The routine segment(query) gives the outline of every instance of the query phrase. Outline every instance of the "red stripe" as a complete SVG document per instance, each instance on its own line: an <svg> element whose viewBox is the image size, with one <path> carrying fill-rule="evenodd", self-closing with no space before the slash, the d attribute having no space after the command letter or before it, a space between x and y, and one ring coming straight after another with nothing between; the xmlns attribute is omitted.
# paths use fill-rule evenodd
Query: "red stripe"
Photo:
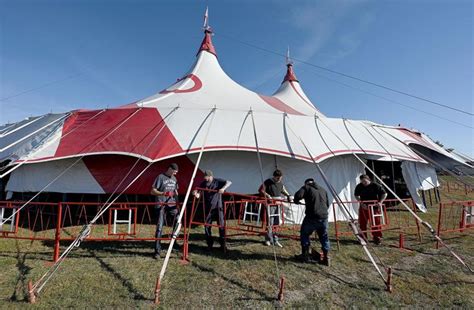
<svg viewBox="0 0 474 310"><path fill-rule="evenodd" d="M166 157L183 151L179 144L156 108L143 108L139 110L137 109L118 109L108 110L91 120L91 114L96 114L97 111L78 112L71 117L67 119L63 128L63 135L73 130L73 132L62 138L56 152L54 157L62 157L87 153L114 152L114 151L143 155L149 158ZM86 126L81 126L85 121L89 121ZM161 132L154 142L153 141L161 129ZM134 115L124 122L133 113Z"/></svg>
<svg viewBox="0 0 474 310"><path fill-rule="evenodd" d="M289 82L294 91L296 92L298 96L312 108L318 110L316 111L320 112L314 105L306 100L298 91L293 84L293 82L289 81L291 82Z"/></svg>
<svg viewBox="0 0 474 310"><path fill-rule="evenodd" d="M262 95L258 95L268 104L274 108L282 112L295 115L306 115L304 114L299 112L287 105L279 99L274 97L266 96Z"/></svg>
<svg viewBox="0 0 474 310"><path fill-rule="evenodd" d="M127 185L131 183L134 178L144 170L148 163L146 160L140 160L130 173L130 171L137 159L129 156L117 155L95 155L85 157L83 160L90 172L104 191L105 193L120 192L124 190ZM160 174L166 171L168 166L172 163L177 163L179 167L179 171L177 175L178 184L180 193L184 194L186 190L195 165L187 156L179 156L181 157L168 159L155 163L144 172L137 181L126 190L124 194L149 194L153 183L156 177ZM195 180L195 186L203 179L204 175L202 171L198 170ZM124 181L123 179L128 173L129 175Z"/></svg>
<svg viewBox="0 0 474 310"><path fill-rule="evenodd" d="M419 160L419 158L403 155L387 153L386 152L370 150L363 150L352 149L348 150L336 150L332 152L328 152L318 155L313 159L318 160L332 154L349 153L353 152L358 153L369 153L380 155L386 155L415 160ZM256 147L242 146L209 146L204 148L204 150L233 150L237 151L242 150L250 150L257 151ZM308 156L304 156L274 149L266 148L258 148L262 151L272 153L281 154L310 161L313 160ZM198 147L197 148L193 148L177 153L173 155L179 156L193 152L198 151L202 148ZM60 159L59 157L46 157L33 160L29 160L29 162L37 162L42 161L53 158ZM153 160L161 160L158 158L153 158ZM135 155L140 156L140 153ZM166 156L162 156L161 158L167 157ZM15 162L21 162L20 160Z"/></svg>
<svg viewBox="0 0 474 310"><path fill-rule="evenodd" d="M178 82L184 79L189 78L194 82L194 85L190 88L186 89L182 89L168 90L166 89L161 91L160 94L175 93L187 93L196 91L202 88L202 82L197 76L193 74L190 74L179 80L178 81Z"/></svg>

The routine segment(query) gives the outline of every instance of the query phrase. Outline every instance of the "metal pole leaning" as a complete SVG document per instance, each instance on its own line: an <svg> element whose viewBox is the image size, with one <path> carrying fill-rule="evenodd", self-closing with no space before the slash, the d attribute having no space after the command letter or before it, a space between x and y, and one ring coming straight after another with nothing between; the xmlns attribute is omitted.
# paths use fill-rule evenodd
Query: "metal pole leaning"
<svg viewBox="0 0 474 310"><path fill-rule="evenodd" d="M338 193L334 189L328 178L320 166L315 160L312 154L306 144L300 136L298 136L288 123L288 127L292 132L299 140L305 149L308 155L322 177L326 185L331 192L338 205L346 216L350 223L349 225L353 232L355 236L361 245L364 251L384 283L387 291L391 292L392 290L391 286L388 280L386 279L375 260L371 252L369 251L367 242L363 237L357 224L350 212L339 197ZM391 270L389 266L387 272ZM381 261L379 257L379 261Z"/></svg>
<svg viewBox="0 0 474 310"><path fill-rule="evenodd" d="M358 161L362 163L365 168L372 173L377 180L392 194L411 215L417 220L430 232L434 239L446 247L453 257L454 257L473 274L474 272L464 261L461 257L454 252L436 233L432 226L427 222L423 220L402 200L382 179L354 152L350 150L352 149L333 131L331 127L326 124L321 118L319 118L320 122L343 144ZM422 155L416 153L420 156Z"/></svg>
<svg viewBox="0 0 474 310"><path fill-rule="evenodd" d="M11 216L2 222L0 224L2 224L8 221L36 198L50 186L60 178L68 171L80 161L86 155L81 155L70 165L66 168L60 173L51 181L47 184L38 192L26 202L21 206L14 211ZM138 110L130 114L110 131L101 139L97 142L93 144L93 149L107 138L111 134L119 128L132 117L143 108L139 108ZM90 144L83 148L84 149L90 146Z"/></svg>
<svg viewBox="0 0 474 310"><path fill-rule="evenodd" d="M155 288L155 296L154 303L159 305L159 300L161 289L161 284L167 268L172 250L177 237L181 229L182 225L182 220L191 191L194 181L202 156L204 150L207 143L207 139L210 131L211 126L215 116L216 107L214 107L204 121L205 123L210 115L211 118L205 135L203 141L191 178L189 185L187 189L180 213L177 222L177 226L173 234L159 275L157 278Z"/></svg>
<svg viewBox="0 0 474 310"><path fill-rule="evenodd" d="M75 247L79 247L82 241L86 239L90 233L92 226L102 214L104 214L109 207L132 185L138 180L141 175L146 172L149 167L154 163L150 162L111 202L110 199L118 189L134 168L136 164L143 156L143 153L137 160L137 162L130 168L128 173L124 176L122 180L99 210L96 216L91 221L91 222L84 226L78 236L64 251L58 258L53 265L35 284L28 288L30 299L31 300L36 297L58 269L66 257ZM144 154L154 142L166 126L166 124L164 124L145 149ZM177 106L165 116L163 120L165 120L179 108Z"/></svg>

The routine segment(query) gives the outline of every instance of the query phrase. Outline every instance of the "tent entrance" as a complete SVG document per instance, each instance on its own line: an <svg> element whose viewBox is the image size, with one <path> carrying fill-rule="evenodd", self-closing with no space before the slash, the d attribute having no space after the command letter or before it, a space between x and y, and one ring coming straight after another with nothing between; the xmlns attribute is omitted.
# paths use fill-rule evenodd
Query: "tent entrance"
<svg viewBox="0 0 474 310"><path fill-rule="evenodd" d="M409 192L405 181L402 174L401 162L397 161L387 161L367 160L367 165L372 168L372 169L400 198L410 198L411 196ZM376 180L371 172L366 168L365 172L372 180ZM387 198L392 199L395 198L390 192Z"/></svg>

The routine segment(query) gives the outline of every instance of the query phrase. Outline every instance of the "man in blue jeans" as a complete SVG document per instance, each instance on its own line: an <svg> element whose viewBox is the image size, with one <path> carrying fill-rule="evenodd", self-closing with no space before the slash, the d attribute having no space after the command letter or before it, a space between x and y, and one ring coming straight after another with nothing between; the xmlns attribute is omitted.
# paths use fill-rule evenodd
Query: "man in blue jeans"
<svg viewBox="0 0 474 310"><path fill-rule="evenodd" d="M177 224L176 219L178 213L176 196L178 195L178 183L175 175L178 173L178 165L175 163L171 163L168 168L167 171L159 175L155 180L152 186L151 195L156 196L156 202L160 203L156 208L158 212L158 222L156 227L155 238L158 238L155 244L154 258L159 260L161 253L161 240L159 240L162 236L163 227L167 217L172 217L174 225L173 229L176 229Z"/></svg>
<svg viewBox="0 0 474 310"><path fill-rule="evenodd" d="M311 178L310 179L305 180L305 184L294 194L294 202L298 205L303 198L306 206L305 211L305 217L301 226L300 235L302 250L302 254L298 257L304 262L310 262L310 255L309 251L310 247L310 236L315 230L320 240L323 256L319 261L323 265L329 266L329 253L330 247L328 235L328 216L329 202L327 192Z"/></svg>

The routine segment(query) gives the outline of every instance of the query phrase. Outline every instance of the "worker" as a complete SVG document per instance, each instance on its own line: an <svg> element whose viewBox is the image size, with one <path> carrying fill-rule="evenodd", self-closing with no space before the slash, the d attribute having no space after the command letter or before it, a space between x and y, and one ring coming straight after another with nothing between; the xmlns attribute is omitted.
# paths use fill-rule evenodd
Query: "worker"
<svg viewBox="0 0 474 310"><path fill-rule="evenodd" d="M264 182L260 187L259 190L260 195L268 199L270 204L268 213L270 214L269 225L272 229L267 228L267 233L265 236L265 245L269 246L273 244L281 248L284 246L279 242L278 235L273 232L273 226L280 225L280 215L282 204L283 196L286 196L288 202L292 201L290 195L286 189L283 182L283 174L281 170L278 169L273 172L273 177L266 180Z"/></svg>
<svg viewBox="0 0 474 310"><path fill-rule="evenodd" d="M158 220L156 228L155 237L157 238L155 245L154 258L159 260L161 253L161 239L163 226L166 218L173 218L174 228L176 230L176 217L178 213L177 205L178 187L176 176L178 172L178 165L175 163L171 163L167 169L167 171L159 175L155 180L152 186L151 195L155 195L157 204L156 208L158 211Z"/></svg>
<svg viewBox="0 0 474 310"><path fill-rule="evenodd" d="M360 183L355 187L354 195L359 203L359 220L358 220L360 228L366 240L367 240L367 226L370 216L369 204L376 203L372 210L376 214L380 214L382 211L382 204L387 197L387 193L379 184L372 182L369 176L365 174L360 176ZM373 242L378 245L382 243L382 233L379 228L372 231ZM375 217L373 225L377 227L380 226L380 217Z"/></svg>
<svg viewBox="0 0 474 310"><path fill-rule="evenodd" d="M212 170L206 170L204 174L204 179L199 186L202 190L204 198L205 211L208 212L205 221L205 232L207 245L209 250L212 250L214 241L211 230L213 220L217 218L219 227L219 240L220 248L224 253L226 250L225 241L224 212L222 199L222 195L225 191L232 183L231 181L218 178L214 178ZM196 198L200 198L200 192L194 189L193 194Z"/></svg>
<svg viewBox="0 0 474 310"><path fill-rule="evenodd" d="M299 204L303 198L306 206L305 211L305 215L300 230L300 238L302 250L302 254L298 257L304 262L311 262L310 251L310 237L313 232L316 231L321 245L322 253L322 257L318 256L318 262L329 267L330 263L329 253L330 245L328 234L328 216L329 202L327 192L311 178L305 180L304 185L294 194L294 203Z"/></svg>

